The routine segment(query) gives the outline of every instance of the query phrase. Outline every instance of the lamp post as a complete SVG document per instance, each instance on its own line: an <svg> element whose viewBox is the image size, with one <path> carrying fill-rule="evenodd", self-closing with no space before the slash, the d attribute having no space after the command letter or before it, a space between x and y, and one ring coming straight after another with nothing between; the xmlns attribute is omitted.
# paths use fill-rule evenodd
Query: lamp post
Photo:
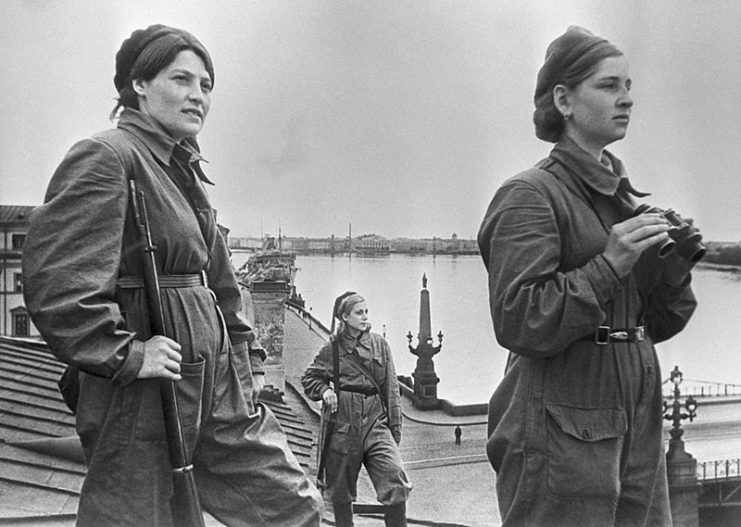
<svg viewBox="0 0 741 527"><path fill-rule="evenodd" d="M680 401L681 394L679 387L683 379L683 375L676 365L670 374L670 381L674 384L673 397L673 401L671 405L665 400L663 401L664 415L664 419L668 420L672 422L672 428L670 431L671 439L669 444L670 452L673 445L678 448L677 441L682 443L681 447L683 450L683 442L680 440L684 432L681 428L681 421L687 419L692 422L696 416L697 402L691 394L686 400L684 406L688 413L682 412L682 405ZM667 412L671 407L671 413Z"/></svg>
<svg viewBox="0 0 741 527"><path fill-rule="evenodd" d="M699 523L698 504L698 497L700 490L696 472L697 462L690 453L685 451L684 442L681 438L684 432L681 427L681 421L688 419L691 423L696 416L697 403L693 396L688 396L683 405L681 401L681 395L679 387L683 379L683 374L676 365L670 374L670 380L674 385L672 402L663 401L664 419L672 422L672 427L669 433L671 437L666 457L671 510L674 527L698 527Z"/></svg>

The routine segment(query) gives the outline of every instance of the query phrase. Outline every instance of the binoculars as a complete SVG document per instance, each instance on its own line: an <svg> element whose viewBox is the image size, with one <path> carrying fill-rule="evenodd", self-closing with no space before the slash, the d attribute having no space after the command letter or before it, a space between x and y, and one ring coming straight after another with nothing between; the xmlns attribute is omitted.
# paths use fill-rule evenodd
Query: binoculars
<svg viewBox="0 0 741 527"><path fill-rule="evenodd" d="M668 232L669 238L659 246L659 256L663 258L675 250L677 250L677 254L691 262L696 263L704 257L707 251L705 245L701 243L702 235L694 228L689 224L677 213L671 209L664 210L644 204L637 206L634 212L634 216L647 212L657 213L662 216L670 223L671 227Z"/></svg>

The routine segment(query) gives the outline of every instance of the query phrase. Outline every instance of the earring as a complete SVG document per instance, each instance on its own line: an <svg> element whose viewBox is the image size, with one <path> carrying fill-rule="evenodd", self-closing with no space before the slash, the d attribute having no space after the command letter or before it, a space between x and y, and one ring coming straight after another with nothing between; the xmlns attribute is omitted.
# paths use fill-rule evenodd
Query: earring
<svg viewBox="0 0 741 527"><path fill-rule="evenodd" d="M564 121L568 121L571 117L571 114L569 113L564 113L563 116Z"/></svg>

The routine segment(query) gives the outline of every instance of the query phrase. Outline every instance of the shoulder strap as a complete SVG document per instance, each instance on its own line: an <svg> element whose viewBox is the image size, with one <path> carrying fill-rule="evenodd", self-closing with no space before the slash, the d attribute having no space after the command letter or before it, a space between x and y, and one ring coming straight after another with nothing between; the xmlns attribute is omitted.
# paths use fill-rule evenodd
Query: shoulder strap
<svg viewBox="0 0 741 527"><path fill-rule="evenodd" d="M378 383L371 373L360 363L356 356L352 354L348 354L348 363L352 366L374 385L380 397L385 411L388 413L385 394L381 389Z"/></svg>
<svg viewBox="0 0 741 527"><path fill-rule="evenodd" d="M332 346L333 358L333 362L334 390L339 398L340 387L339 376L339 346L336 339L333 335L330 339Z"/></svg>

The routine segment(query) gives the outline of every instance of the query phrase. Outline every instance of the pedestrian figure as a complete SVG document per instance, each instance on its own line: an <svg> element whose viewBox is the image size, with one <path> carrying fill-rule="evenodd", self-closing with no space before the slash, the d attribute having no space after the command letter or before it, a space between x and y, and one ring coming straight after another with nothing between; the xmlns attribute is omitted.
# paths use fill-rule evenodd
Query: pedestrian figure
<svg viewBox="0 0 741 527"><path fill-rule="evenodd" d="M34 322L55 355L72 366L66 377L71 387L79 386L75 423L88 466L77 513L77 526L174 526L170 502L174 487L159 388L163 380L173 381L187 456L191 461L199 500L204 509L228 526L318 526L321 520L321 497L298 463L273 413L252 398L264 386L263 351L249 345L255 336L243 316L240 292L224 238L203 187L208 181L200 166L201 157L196 139L209 112L214 76L212 60L203 45L189 32L161 25L134 31L117 52L114 83L120 97L112 115L118 126L75 144L54 173L43 204L32 217L23 258L25 300ZM150 220L154 265L161 287L159 295L167 336L153 335L145 286L152 281L143 276L142 246L131 206L132 182L143 196Z"/></svg>
<svg viewBox="0 0 741 527"><path fill-rule="evenodd" d="M392 356L388 343L381 335L370 332L367 302L358 293L348 292L337 298L333 310L331 340L320 351L301 378L305 393L313 400L322 400L324 404L325 420L335 423L323 433L325 443L319 463L319 478L323 480L327 497L332 501L336 526L341 527L353 526L352 502L356 499L357 477L364 464L375 488L378 501L385 506L385 524L389 527L406 527L406 500L412 487L404 470L398 446L401 441L402 427L400 393ZM338 330L334 333L335 321L339 323Z"/></svg>
<svg viewBox="0 0 741 527"><path fill-rule="evenodd" d="M462 433L461 426L457 425L454 430L455 440L455 444L460 445L461 443L461 437Z"/></svg>
<svg viewBox="0 0 741 527"><path fill-rule="evenodd" d="M551 43L538 76L535 94L535 129L537 137L556 144L547 159L505 182L493 197L477 239L488 271L491 314L497 339L510 353L504 377L489 404L487 454L497 474L496 488L503 526L646 526L671 525L662 430L662 381L654 343L667 340L682 330L697 306L690 286L692 263L676 250L662 259L658 248L669 240L669 221L659 212L636 213L635 198L647 196L634 190L619 159L604 148L625 136L633 105L627 60L615 46L583 29L572 27Z"/></svg>

